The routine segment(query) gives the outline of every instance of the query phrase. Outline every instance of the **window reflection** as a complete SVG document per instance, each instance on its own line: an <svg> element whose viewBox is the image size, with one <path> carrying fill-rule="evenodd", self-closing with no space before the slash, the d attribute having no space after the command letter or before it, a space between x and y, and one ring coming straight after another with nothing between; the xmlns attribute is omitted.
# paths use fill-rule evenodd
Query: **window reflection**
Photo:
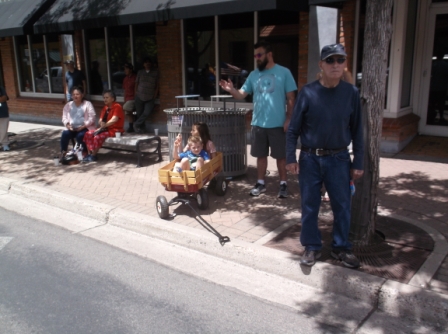
<svg viewBox="0 0 448 334"><path fill-rule="evenodd" d="M31 36L31 40L32 58L35 82L35 86L36 92L42 93L49 93L49 88L48 75L46 72L46 67L45 50L43 40L43 36L36 35L38 36Z"/></svg>
<svg viewBox="0 0 448 334"><path fill-rule="evenodd" d="M214 18L212 17L198 19L191 19L186 21L186 38L185 42L186 56L186 88L187 94L196 94L201 96L201 99L209 100L211 95L216 95L215 77L216 77L215 57Z"/></svg>
<svg viewBox="0 0 448 334"><path fill-rule="evenodd" d="M105 40L104 29L100 28L98 29L93 29L86 31L85 35L87 40L89 63L89 91L91 95L101 95L104 89L106 89L109 87L107 71L107 66L106 47Z"/></svg>
<svg viewBox="0 0 448 334"><path fill-rule="evenodd" d="M122 26L116 27L109 28L108 32L109 40L109 46L110 68L111 72L112 88L118 96L124 96L124 93L122 85L125 75L123 65L128 62L131 63L132 61L131 57L130 42L130 34L128 26Z"/></svg>
<svg viewBox="0 0 448 334"><path fill-rule="evenodd" d="M31 69L30 56L30 51L28 47L27 36L19 36L17 39L18 58L18 63L21 80L20 90L24 92L33 92L32 83Z"/></svg>
<svg viewBox="0 0 448 334"><path fill-rule="evenodd" d="M135 62L134 67L134 71L138 73L138 70L143 69L143 59L149 56L152 61L152 65L154 68L158 67L157 58L157 49L155 25L151 24L141 24L133 26L134 42Z"/></svg>
<svg viewBox="0 0 448 334"><path fill-rule="evenodd" d="M248 75L254 66L253 56L254 34L253 13L247 13L245 14L219 16L220 36L219 50L220 68L220 78L226 80L231 79L235 88L240 89L246 80ZM229 94L221 89L220 94ZM251 96L248 96L246 100L251 102Z"/></svg>
<svg viewBox="0 0 448 334"><path fill-rule="evenodd" d="M48 58L50 70L50 81L52 93L63 93L63 75L62 77L63 72L61 62L61 57L59 37L58 35L46 35L47 42ZM47 77L48 75L48 71L46 68L44 72Z"/></svg>

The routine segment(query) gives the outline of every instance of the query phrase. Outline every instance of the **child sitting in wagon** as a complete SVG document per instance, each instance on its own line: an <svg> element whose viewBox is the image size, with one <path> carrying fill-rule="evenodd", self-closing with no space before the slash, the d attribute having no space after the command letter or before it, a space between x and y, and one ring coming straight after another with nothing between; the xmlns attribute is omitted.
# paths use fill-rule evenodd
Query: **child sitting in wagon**
<svg viewBox="0 0 448 334"><path fill-rule="evenodd" d="M200 137L196 136L190 136L188 139L188 145L189 149L182 153L181 143L181 139L180 134L176 139L174 143L174 150L173 155L175 159L182 159L174 165L174 171L181 172L184 170L195 170L202 167L204 163L210 160L208 153L203 149L203 143Z"/></svg>

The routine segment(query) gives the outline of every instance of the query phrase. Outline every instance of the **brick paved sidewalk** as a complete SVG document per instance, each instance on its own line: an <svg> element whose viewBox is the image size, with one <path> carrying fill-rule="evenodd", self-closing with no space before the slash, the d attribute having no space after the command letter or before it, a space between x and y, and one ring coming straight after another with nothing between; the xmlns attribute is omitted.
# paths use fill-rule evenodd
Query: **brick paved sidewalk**
<svg viewBox="0 0 448 334"><path fill-rule="evenodd" d="M169 200L177 194L168 192L159 184L157 170L168 161L168 145L165 137L162 144L164 161L160 163L156 163L156 156L143 158L143 168L135 168L135 155L121 152L100 150L98 163L54 167L52 158L59 150L60 129L35 125L35 129L22 132L11 138L20 142L28 141L45 144L32 149L7 152L0 152L0 175L13 179L24 180L68 194L152 216L158 217L155 207L156 196L163 195ZM300 206L298 185L293 176L289 176L288 185L290 197L286 199L277 199L278 183L275 161L270 158L268 170L271 172L267 178L267 192L259 197L247 196L256 181L255 159L248 156L248 174L231 180L226 196L220 197L209 191L210 209L201 212L202 217L223 235L254 243L285 223L294 223L300 218L299 211ZM446 163L411 160L403 160L411 156L398 155L393 158L381 158L381 182L379 192L379 202L381 210L414 219L429 224L440 232L448 239L448 168ZM174 207L169 210L177 216L166 223L175 223L197 228L204 228L196 220L192 211L186 206ZM448 259L445 260L431 283L431 288L439 292L448 293ZM14 132L14 122L10 129Z"/></svg>

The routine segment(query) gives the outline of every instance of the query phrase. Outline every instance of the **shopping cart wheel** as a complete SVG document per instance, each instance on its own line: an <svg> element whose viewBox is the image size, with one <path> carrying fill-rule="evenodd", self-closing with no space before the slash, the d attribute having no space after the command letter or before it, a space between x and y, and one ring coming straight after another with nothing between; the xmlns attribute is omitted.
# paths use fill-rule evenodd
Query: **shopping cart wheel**
<svg viewBox="0 0 448 334"><path fill-rule="evenodd" d="M216 195L220 196L224 196L226 194L227 188L227 182L224 176L220 175L219 174L216 178L215 191Z"/></svg>
<svg viewBox="0 0 448 334"><path fill-rule="evenodd" d="M196 195L196 199L198 204L199 209L206 210L209 206L209 201L207 191L203 188L202 187Z"/></svg>
<svg viewBox="0 0 448 334"><path fill-rule="evenodd" d="M156 207L158 214L161 219L165 219L168 218L169 214L169 206L167 200L165 196L158 196L156 200Z"/></svg>

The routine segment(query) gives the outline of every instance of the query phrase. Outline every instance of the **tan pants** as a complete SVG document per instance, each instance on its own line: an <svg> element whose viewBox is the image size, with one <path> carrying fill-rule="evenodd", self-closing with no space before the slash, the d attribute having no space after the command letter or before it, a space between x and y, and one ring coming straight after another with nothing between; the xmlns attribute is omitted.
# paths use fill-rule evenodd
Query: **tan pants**
<svg viewBox="0 0 448 334"><path fill-rule="evenodd" d="M8 145L9 143L8 134L9 121L9 117L7 118L0 118L0 144L3 145Z"/></svg>

